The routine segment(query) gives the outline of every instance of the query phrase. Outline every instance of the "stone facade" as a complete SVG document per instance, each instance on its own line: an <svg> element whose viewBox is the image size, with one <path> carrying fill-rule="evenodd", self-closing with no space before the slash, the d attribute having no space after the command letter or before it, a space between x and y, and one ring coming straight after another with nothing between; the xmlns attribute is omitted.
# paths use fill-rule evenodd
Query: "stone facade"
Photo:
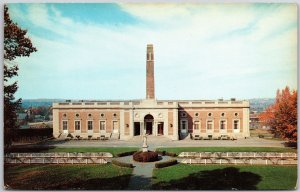
<svg viewBox="0 0 300 192"><path fill-rule="evenodd" d="M116 139L127 140L138 135L145 135L164 136L174 140L182 139L191 134L193 136L197 135L204 138L214 138L222 136L227 136L237 138L249 137L249 101L238 101L232 100L228 101L220 100L216 101L208 100L155 100L154 77L154 58L153 45L147 45L146 99L142 100L112 101L91 101L73 102L53 103L53 134L56 138L62 135L70 134L74 137L91 138L99 138L103 136Z"/></svg>

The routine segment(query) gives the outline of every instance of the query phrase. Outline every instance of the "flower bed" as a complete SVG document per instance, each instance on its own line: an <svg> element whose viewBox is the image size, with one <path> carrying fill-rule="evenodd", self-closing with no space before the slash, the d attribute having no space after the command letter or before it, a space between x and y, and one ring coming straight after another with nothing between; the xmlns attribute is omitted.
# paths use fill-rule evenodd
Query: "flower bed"
<svg viewBox="0 0 300 192"><path fill-rule="evenodd" d="M140 151L138 152L137 152L133 154L133 158L135 161L142 162L151 162L158 161L158 153L156 152L151 151L145 152Z"/></svg>

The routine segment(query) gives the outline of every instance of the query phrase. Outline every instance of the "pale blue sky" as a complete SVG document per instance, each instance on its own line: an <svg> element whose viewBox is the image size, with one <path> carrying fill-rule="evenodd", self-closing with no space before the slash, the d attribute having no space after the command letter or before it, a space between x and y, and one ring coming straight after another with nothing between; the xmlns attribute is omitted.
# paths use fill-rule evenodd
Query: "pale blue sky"
<svg viewBox="0 0 300 192"><path fill-rule="evenodd" d="M90 99L140 99L145 98L145 55L147 42L154 44L155 60L155 82L157 99L215 99L222 98L227 99L234 97L241 99L268 97L275 97L276 90L287 85L293 88L297 88L297 6L293 4L157 4L9 4L10 16L23 28L28 29L28 34L39 51L26 58L17 59L20 69L18 78L19 88L16 94L16 98L20 97L24 99L41 98Z"/></svg>

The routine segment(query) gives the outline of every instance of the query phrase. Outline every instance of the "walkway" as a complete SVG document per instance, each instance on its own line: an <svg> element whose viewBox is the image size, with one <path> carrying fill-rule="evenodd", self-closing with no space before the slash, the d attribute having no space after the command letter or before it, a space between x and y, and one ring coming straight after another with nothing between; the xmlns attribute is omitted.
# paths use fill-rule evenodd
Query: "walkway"
<svg viewBox="0 0 300 192"><path fill-rule="evenodd" d="M223 147L280 147L284 147L284 141L272 140L262 139L255 137L244 139L240 139L232 141L230 140L185 140L173 141L165 137L161 136L156 137L154 136L147 136L147 142L152 148L165 147L218 147L216 146ZM142 137L138 136L127 141L117 140L109 140L105 141L95 140L72 140L68 141L62 140L52 140L39 144L35 144L35 146L43 146L66 147L140 147L142 144Z"/></svg>
<svg viewBox="0 0 300 192"><path fill-rule="evenodd" d="M155 163L157 162L142 163L134 161L131 154L131 156L122 157L116 158L115 159L122 162L131 163L134 165L134 169L129 183L128 190L151 190L152 180L153 169L155 168ZM164 161L171 159L171 157L165 156L160 156L161 160L160 158L159 162Z"/></svg>

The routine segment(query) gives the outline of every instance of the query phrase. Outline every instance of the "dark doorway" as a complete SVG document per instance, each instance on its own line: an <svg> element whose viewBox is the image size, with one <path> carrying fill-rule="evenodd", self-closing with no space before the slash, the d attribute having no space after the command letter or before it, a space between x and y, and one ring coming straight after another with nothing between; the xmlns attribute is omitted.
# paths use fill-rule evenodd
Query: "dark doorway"
<svg viewBox="0 0 300 192"><path fill-rule="evenodd" d="M158 135L163 135L164 134L163 131L163 126L164 128L163 124L164 126L163 122L159 122L158 125Z"/></svg>
<svg viewBox="0 0 300 192"><path fill-rule="evenodd" d="M152 115L149 114L145 116L144 120L145 122L146 134L151 135L153 134L153 119L154 119Z"/></svg>
<svg viewBox="0 0 300 192"><path fill-rule="evenodd" d="M134 122L134 136L140 135L140 122Z"/></svg>
<svg viewBox="0 0 300 192"><path fill-rule="evenodd" d="M151 135L152 135L152 122L146 122L146 134Z"/></svg>

